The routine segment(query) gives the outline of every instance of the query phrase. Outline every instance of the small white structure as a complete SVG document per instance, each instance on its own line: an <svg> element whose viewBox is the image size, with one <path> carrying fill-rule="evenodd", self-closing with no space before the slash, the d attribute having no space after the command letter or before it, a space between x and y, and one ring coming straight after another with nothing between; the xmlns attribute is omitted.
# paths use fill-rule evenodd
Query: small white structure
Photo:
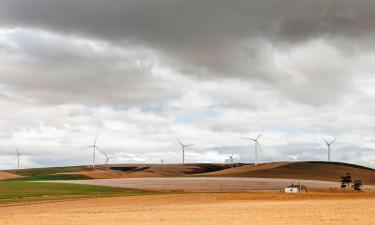
<svg viewBox="0 0 375 225"><path fill-rule="evenodd" d="M285 187L285 193L305 193L307 192L307 188L305 186L301 185L296 185L292 184L292 185Z"/></svg>

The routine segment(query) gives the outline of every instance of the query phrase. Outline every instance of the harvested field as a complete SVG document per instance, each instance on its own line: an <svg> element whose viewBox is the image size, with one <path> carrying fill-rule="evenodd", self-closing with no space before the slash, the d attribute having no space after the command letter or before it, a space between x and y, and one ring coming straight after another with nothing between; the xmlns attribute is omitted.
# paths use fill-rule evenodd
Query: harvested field
<svg viewBox="0 0 375 225"><path fill-rule="evenodd" d="M193 174L205 173L224 170L234 167L244 165L242 164L237 164L233 165L225 164L218 164L200 163L195 164L125 164L111 165L110 168L115 171L121 171L125 173L129 177L162 177L181 176L185 176Z"/></svg>
<svg viewBox="0 0 375 225"><path fill-rule="evenodd" d="M303 179L314 180L336 181L348 172L351 174L353 179L360 179L366 184L371 184L375 185L375 170L370 168L363 167L356 165L333 162L301 162L285 163L279 162L277 163L268 163L256 165L248 165L204 174L200 174L200 176L234 177L244 177L267 178Z"/></svg>
<svg viewBox="0 0 375 225"><path fill-rule="evenodd" d="M225 193L217 194L211 193L144 196L119 197L84 200L6 207L0 209L0 224L5 225L38 225L42 224L55 225L74 225L81 224L100 225L104 224L109 225L129 224L133 225L190 225L194 224L201 225L243 225L247 224L260 225L303 225L372 225L375 220L375 193L369 193L310 193L306 194L258 193Z"/></svg>
<svg viewBox="0 0 375 225"><path fill-rule="evenodd" d="M301 184L307 186L308 188L325 189L340 189L340 182L306 180L284 179L258 178L211 177L185 177L183 178L138 178L116 179L77 180L67 181L60 181L63 182L106 186L119 187L134 188L156 190L180 190L192 192L233 192L256 191L280 191L286 186L292 184ZM375 189L375 186L364 186L364 189Z"/></svg>
<svg viewBox="0 0 375 225"><path fill-rule="evenodd" d="M244 165L236 167L230 168L223 170L205 173L199 174L195 174L198 175L213 176L228 175L232 175L246 173L254 171L265 170L271 169L279 167L286 165L291 164L290 162L278 162L274 163L264 163L256 165L252 164L253 165Z"/></svg>
<svg viewBox="0 0 375 225"><path fill-rule="evenodd" d="M5 172L0 171L0 180L3 180L16 178L23 177L19 175L13 173Z"/></svg>
<svg viewBox="0 0 375 225"><path fill-rule="evenodd" d="M93 179L108 179L123 178L142 177L158 177L158 175L157 174L142 172L132 173L126 174L128 173L119 172L111 170L96 170L94 171L86 171L71 173L66 173L69 174L76 174L85 176L89 177Z"/></svg>

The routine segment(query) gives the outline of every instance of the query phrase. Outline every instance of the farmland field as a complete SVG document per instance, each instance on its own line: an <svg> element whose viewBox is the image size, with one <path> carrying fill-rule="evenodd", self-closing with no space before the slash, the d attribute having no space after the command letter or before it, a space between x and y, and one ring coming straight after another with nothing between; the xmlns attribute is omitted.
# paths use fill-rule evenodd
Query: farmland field
<svg viewBox="0 0 375 225"><path fill-rule="evenodd" d="M290 163L279 162L255 165L241 164L230 166L222 164L209 164L161 165L151 164L102 166L94 170L84 166L80 167L45 168L5 171L0 174L0 225L79 225L84 224L97 225L101 224L112 225L170 225L174 224L183 225L197 224L202 225L239 225L243 224L268 225L289 225L294 224L321 225L372 225L375 220L375 174L373 169L347 164L312 162ZM340 190L339 177L349 171L355 179L365 180L362 193L351 190ZM305 185L310 190L307 194L286 194L281 192L285 186L292 183Z"/></svg>
<svg viewBox="0 0 375 225"><path fill-rule="evenodd" d="M252 224L283 225L291 224L332 225L352 224L371 225L375 219L375 192L350 193L334 193L318 193L299 194L267 193L200 193L118 197L114 197L82 200L7 207L0 209L0 223L6 225L32 225L40 224L59 225L88 224L97 225L101 224L112 225L126 224L147 225L169 225L173 224L186 225L194 224L205 225Z"/></svg>

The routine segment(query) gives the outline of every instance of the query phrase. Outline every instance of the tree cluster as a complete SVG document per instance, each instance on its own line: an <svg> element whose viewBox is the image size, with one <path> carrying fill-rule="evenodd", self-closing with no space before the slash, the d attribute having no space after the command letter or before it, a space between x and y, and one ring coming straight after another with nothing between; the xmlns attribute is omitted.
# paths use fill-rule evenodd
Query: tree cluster
<svg viewBox="0 0 375 225"><path fill-rule="evenodd" d="M350 173L346 173L346 175L341 177L341 188L343 189L347 188L350 189L350 188L358 191L362 191L361 190L362 185L363 185L361 180L355 180L353 181L351 176Z"/></svg>

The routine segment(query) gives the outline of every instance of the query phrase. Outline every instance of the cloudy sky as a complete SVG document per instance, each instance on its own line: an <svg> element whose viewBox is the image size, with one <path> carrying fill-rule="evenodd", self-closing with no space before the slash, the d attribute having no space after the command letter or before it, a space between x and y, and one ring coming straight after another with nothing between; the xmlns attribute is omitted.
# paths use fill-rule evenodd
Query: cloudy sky
<svg viewBox="0 0 375 225"><path fill-rule="evenodd" d="M115 157L112 163L159 163L161 158L168 163L181 162L181 152L176 137L189 144L195 144L186 153L186 162L223 162L233 153L236 162L253 162L253 145L240 137L252 137L265 130L260 142L263 149L260 161L327 160L327 151L321 137L330 138L337 137L337 141L332 147L332 160L375 167L375 25L375 0L232 0L187 0L183 1L165 0L0 0L0 169L15 168L15 145L22 152L21 167L34 167L88 164L91 160L91 151L81 149L91 143L98 132L98 147ZM98 162L104 162L104 157L98 156Z"/></svg>

